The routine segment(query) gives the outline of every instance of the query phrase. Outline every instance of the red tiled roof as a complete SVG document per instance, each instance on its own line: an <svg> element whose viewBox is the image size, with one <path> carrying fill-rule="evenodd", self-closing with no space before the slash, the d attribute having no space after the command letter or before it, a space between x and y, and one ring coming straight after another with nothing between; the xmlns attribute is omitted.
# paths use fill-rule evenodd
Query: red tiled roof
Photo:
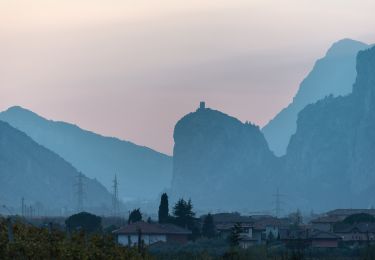
<svg viewBox="0 0 375 260"><path fill-rule="evenodd" d="M138 231L141 230L142 234L175 234L188 235L192 233L191 231L177 226L172 224L164 224L152 223L140 222L136 222L123 227L117 230L113 231L114 234L138 234Z"/></svg>

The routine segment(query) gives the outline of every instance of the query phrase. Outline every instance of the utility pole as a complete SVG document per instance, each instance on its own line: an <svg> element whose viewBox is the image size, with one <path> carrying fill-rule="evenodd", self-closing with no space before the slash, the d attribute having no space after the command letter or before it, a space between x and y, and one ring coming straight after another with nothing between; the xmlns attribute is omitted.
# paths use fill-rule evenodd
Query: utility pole
<svg viewBox="0 0 375 260"><path fill-rule="evenodd" d="M272 195L275 197L275 213L276 217L279 217L282 211L281 204L283 204L282 200L281 199L282 196L285 196L281 194L280 195L279 188L277 188L276 194Z"/></svg>
<svg viewBox="0 0 375 260"><path fill-rule="evenodd" d="M22 217L25 217L25 201L24 197L22 197L21 202L21 213Z"/></svg>
<svg viewBox="0 0 375 260"><path fill-rule="evenodd" d="M81 172L79 172L77 178L76 188L77 188L76 192L77 198L77 210L78 212L82 212L84 208L83 204L84 192L83 176Z"/></svg>
<svg viewBox="0 0 375 260"><path fill-rule="evenodd" d="M118 183L117 176L116 173L113 182L113 190L112 199L113 215L117 217L119 214L119 206L118 189Z"/></svg>

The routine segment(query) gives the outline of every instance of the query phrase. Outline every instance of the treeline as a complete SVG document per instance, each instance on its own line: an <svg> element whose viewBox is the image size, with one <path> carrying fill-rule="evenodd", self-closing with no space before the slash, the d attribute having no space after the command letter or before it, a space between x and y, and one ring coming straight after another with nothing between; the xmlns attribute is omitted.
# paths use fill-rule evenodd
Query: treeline
<svg viewBox="0 0 375 260"><path fill-rule="evenodd" d="M211 238L215 236L216 232L212 215L209 213L204 219L202 224L201 219L196 217L196 214L193 210L193 205L191 200L186 200L182 198L177 201L173 207L170 215L169 208L169 201L167 193L163 193L161 197L158 213L158 218L157 222L160 224L173 224L192 231L191 239L194 240L201 236ZM133 209L129 215L128 224L133 223L140 221L144 221L143 216L140 209ZM155 221L150 218L146 221L151 223Z"/></svg>
<svg viewBox="0 0 375 260"><path fill-rule="evenodd" d="M101 232L87 232L85 229L77 230L71 232L55 228L52 224L48 224L44 227L36 227L28 223L23 219L14 218L10 219L0 218L0 258L3 259L153 259L145 252L138 252L136 249L118 246L112 235Z"/></svg>

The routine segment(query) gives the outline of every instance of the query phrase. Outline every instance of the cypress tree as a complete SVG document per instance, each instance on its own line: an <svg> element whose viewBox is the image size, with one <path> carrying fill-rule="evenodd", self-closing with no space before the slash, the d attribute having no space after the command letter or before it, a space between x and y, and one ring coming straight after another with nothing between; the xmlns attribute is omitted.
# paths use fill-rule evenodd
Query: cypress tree
<svg viewBox="0 0 375 260"><path fill-rule="evenodd" d="M165 193L163 193L161 197L160 206L159 204L158 219L159 223L167 223L169 218L169 210L168 195Z"/></svg>
<svg viewBox="0 0 375 260"><path fill-rule="evenodd" d="M202 229L202 235L208 238L211 238L215 236L216 232L214 223L213 216L209 213L204 219Z"/></svg>

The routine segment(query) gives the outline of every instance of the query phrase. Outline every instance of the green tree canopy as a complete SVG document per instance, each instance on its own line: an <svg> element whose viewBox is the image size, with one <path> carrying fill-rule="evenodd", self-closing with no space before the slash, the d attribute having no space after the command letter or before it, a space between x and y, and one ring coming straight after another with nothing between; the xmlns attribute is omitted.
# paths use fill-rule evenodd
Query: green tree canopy
<svg viewBox="0 0 375 260"><path fill-rule="evenodd" d="M208 238L211 238L215 236L216 234L216 230L213 217L210 213L204 218L202 229L202 235Z"/></svg>
<svg viewBox="0 0 375 260"><path fill-rule="evenodd" d="M235 247L239 246L240 238L241 240L240 235L243 231L243 229L240 223L237 223L232 227L231 232L228 238L231 247Z"/></svg>
<svg viewBox="0 0 375 260"><path fill-rule="evenodd" d="M187 203L184 199L180 198L178 201L175 205L173 209L173 214L175 218L175 224L182 227L192 230L194 226L194 218L195 214L192 209L193 209L193 207L190 199Z"/></svg>
<svg viewBox="0 0 375 260"><path fill-rule="evenodd" d="M343 223L348 224L365 223L367 222L368 223L370 222L371 223L375 222L375 217L369 214L363 213L357 213L359 214L354 214L347 217L343 220Z"/></svg>
<svg viewBox="0 0 375 260"><path fill-rule="evenodd" d="M72 231L77 230L82 230L88 233L96 232L100 231L102 227L101 224L102 220L101 217L95 215L87 212L80 212L82 213L75 214L71 216L65 220L65 223L68 229Z"/></svg>
<svg viewBox="0 0 375 260"><path fill-rule="evenodd" d="M138 209L134 209L130 214L129 216L128 223L129 224L137 222L142 221L142 214L139 208Z"/></svg>

